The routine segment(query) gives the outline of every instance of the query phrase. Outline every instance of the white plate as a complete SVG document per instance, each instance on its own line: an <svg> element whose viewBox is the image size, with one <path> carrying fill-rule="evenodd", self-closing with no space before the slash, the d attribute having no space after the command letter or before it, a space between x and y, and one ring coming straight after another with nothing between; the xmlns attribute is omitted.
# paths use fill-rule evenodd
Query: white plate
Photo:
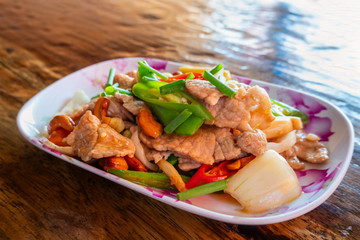
<svg viewBox="0 0 360 240"><path fill-rule="evenodd" d="M198 197L183 202L177 200L175 192L157 190L137 185L77 160L61 154L42 145L37 138L39 132L56 112L60 110L66 101L72 97L76 90L83 89L89 96L93 96L102 91L101 87L106 81L109 68L114 67L120 72L126 72L137 69L137 61L144 58L124 58L102 62L82 69L63 78L41 91L24 105L17 116L17 122L19 130L26 139L37 147L65 161L150 197L162 202L189 212L213 219L234 224L253 225L271 224L295 218L308 212L320 205L331 195L340 183L346 173L352 156L354 144L353 128L347 117L336 107L327 101L305 93L268 83L240 77L235 77L240 81L252 85L256 84L264 87L272 98L283 101L300 109L308 114L311 122L306 126L306 131L318 134L330 150L330 158L326 163L317 165L307 163L305 171L296 171L303 189L303 193L300 198L288 204L259 215L251 215L241 212L239 204L226 194L212 194ZM172 72L176 71L182 64L155 59L146 59L151 66L157 69Z"/></svg>

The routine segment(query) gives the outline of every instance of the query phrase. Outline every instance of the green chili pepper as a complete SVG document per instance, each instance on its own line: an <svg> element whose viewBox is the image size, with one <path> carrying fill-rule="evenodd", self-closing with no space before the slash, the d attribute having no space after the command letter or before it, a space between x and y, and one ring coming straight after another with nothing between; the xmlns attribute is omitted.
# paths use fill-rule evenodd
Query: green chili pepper
<svg viewBox="0 0 360 240"><path fill-rule="evenodd" d="M199 102L194 98L185 92L181 92L173 93L174 95L169 94L167 95L180 97L180 99L190 104L186 104L177 102L172 102L161 100L160 97L161 97L159 88L167 83L159 81L151 81L145 83L139 82L134 85L132 89L133 94L137 97L148 103L160 106L160 107L175 111L176 112L181 112L185 109L188 109L194 115L201 118L212 120L214 119L210 112Z"/></svg>
<svg viewBox="0 0 360 240"><path fill-rule="evenodd" d="M309 119L307 115L303 112L297 109L282 102L273 99L269 99L271 100L272 107L271 110L274 116L293 116L298 117L302 120L304 124L308 123Z"/></svg>
<svg viewBox="0 0 360 240"><path fill-rule="evenodd" d="M191 112L186 109L184 109L180 114L173 119L170 123L165 126L164 131L165 132L168 134L172 133L173 132L192 115L192 112Z"/></svg>
<svg viewBox="0 0 360 240"><path fill-rule="evenodd" d="M204 119L193 115L191 115L188 119L175 129L175 133L182 135L193 135L202 125L204 121ZM160 122L165 126L169 124L173 119L177 117L179 113L168 109L163 108L159 106L152 104L148 104L150 108L154 115L156 115Z"/></svg>
<svg viewBox="0 0 360 240"><path fill-rule="evenodd" d="M170 179L166 174L162 173L149 172L145 172L126 170L117 169L111 168L112 169L108 169L108 172L122 178L137 184L145 186L152 187L160 189L164 189L177 191L176 187L172 185L171 186L171 181ZM188 176L181 175L181 176L184 181L185 182L189 180Z"/></svg>
<svg viewBox="0 0 360 240"><path fill-rule="evenodd" d="M175 155L171 154L168 158L167 160L170 164L174 165L178 163L178 159Z"/></svg>

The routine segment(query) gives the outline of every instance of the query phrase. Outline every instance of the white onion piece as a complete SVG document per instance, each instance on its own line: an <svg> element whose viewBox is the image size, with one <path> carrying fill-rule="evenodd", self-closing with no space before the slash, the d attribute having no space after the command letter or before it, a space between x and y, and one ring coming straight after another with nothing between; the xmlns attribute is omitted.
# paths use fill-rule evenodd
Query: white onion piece
<svg viewBox="0 0 360 240"><path fill-rule="evenodd" d="M63 154L65 154L69 156L76 156L76 155L73 148L70 146L60 146L56 145L50 141L46 138L40 138L39 141L46 146Z"/></svg>
<svg viewBox="0 0 360 240"><path fill-rule="evenodd" d="M274 150L275 151L279 153L281 153L291 148L296 142L296 131L294 130L292 131L280 138L278 138L276 142L268 142L268 149Z"/></svg>
<svg viewBox="0 0 360 240"><path fill-rule="evenodd" d="M144 166L149 169L155 171L158 169L157 165L154 164L148 161L147 157L146 157L144 149L142 145L138 136L138 129L136 129L136 130L132 132L131 140L132 140L135 146L135 154L134 154L137 159L141 161Z"/></svg>

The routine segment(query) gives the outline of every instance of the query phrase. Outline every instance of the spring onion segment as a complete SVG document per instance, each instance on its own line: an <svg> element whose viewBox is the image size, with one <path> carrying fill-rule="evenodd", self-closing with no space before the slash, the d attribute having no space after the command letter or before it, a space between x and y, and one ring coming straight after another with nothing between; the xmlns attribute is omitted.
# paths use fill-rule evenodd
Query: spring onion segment
<svg viewBox="0 0 360 240"><path fill-rule="evenodd" d="M233 98L236 94L237 92L226 84L227 83L224 83L218 79L209 71L204 71L203 76L206 79L215 86L216 86L216 88L230 98Z"/></svg>
<svg viewBox="0 0 360 240"><path fill-rule="evenodd" d="M273 150L269 150L262 155L257 157L239 171L228 181L228 185L225 191L237 200L242 205L244 212L255 213L261 213L278 206L291 202L300 196L302 192L301 186L294 171L283 157Z"/></svg>
<svg viewBox="0 0 360 240"><path fill-rule="evenodd" d="M174 131L192 115L192 114L193 113L186 109L184 109L181 113L170 122L164 129L164 131L168 134L172 133Z"/></svg>
<svg viewBox="0 0 360 240"><path fill-rule="evenodd" d="M184 79L180 79L182 80L175 81L171 83L169 83L160 87L160 94L168 94L176 92L183 91L185 87L185 84L186 80Z"/></svg>

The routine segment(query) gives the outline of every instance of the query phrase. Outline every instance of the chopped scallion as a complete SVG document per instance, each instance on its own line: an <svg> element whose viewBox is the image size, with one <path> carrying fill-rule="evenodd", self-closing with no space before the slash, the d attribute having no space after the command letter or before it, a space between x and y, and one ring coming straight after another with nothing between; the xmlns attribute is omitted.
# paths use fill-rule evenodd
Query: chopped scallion
<svg viewBox="0 0 360 240"><path fill-rule="evenodd" d="M209 183L181 192L177 193L177 199L181 201L185 200L199 196L212 193L223 190L225 190L227 186L227 178L226 180L222 180Z"/></svg>
<svg viewBox="0 0 360 240"><path fill-rule="evenodd" d="M114 69L116 68L110 68L110 69L107 82L106 85L107 86L112 86L113 84L114 79L116 70Z"/></svg>
<svg viewBox="0 0 360 240"><path fill-rule="evenodd" d="M186 78L185 80L190 80L195 78L195 75L192 73L190 73Z"/></svg>
<svg viewBox="0 0 360 240"><path fill-rule="evenodd" d="M192 112L186 109L184 109L181 113L170 122L164 129L164 131L168 134L169 134L176 130L177 126L178 127L189 118L192 114Z"/></svg>
<svg viewBox="0 0 360 240"><path fill-rule="evenodd" d="M219 72L223 67L223 65L222 64L218 64L218 65L214 67L214 68L210 70L210 73L214 75L215 74Z"/></svg>
<svg viewBox="0 0 360 240"><path fill-rule="evenodd" d="M142 66L142 67L155 74L161 78L167 80L168 80L168 77L160 72L151 67L147 64L145 63L147 62L139 61L138 60L138 64Z"/></svg>
<svg viewBox="0 0 360 240"><path fill-rule="evenodd" d="M211 83L218 88L219 92L220 91L230 98L234 97L235 96L237 92L231 88L225 83L224 83L218 79L211 73L208 71L204 71L203 76L206 79Z"/></svg>

